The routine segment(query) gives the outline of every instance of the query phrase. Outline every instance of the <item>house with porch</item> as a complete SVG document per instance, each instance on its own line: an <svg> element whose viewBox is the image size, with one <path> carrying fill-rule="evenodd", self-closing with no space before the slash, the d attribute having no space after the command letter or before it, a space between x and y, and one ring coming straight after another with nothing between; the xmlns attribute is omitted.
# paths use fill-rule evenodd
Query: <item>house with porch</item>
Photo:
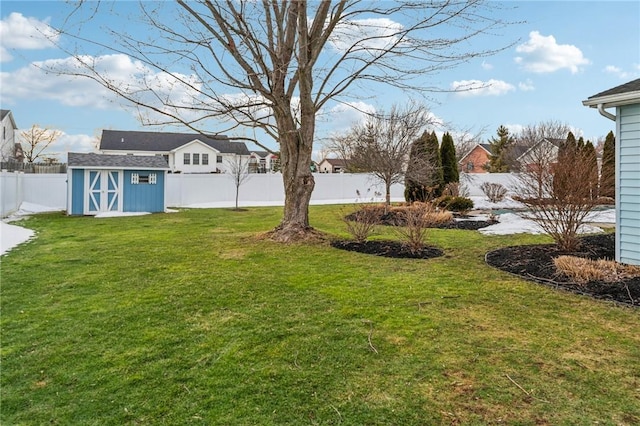
<svg viewBox="0 0 640 426"><path fill-rule="evenodd" d="M273 172L278 169L278 164L279 160L278 156L274 154L267 151L251 151L250 155L249 164L249 171L252 173L268 173Z"/></svg>
<svg viewBox="0 0 640 426"><path fill-rule="evenodd" d="M616 143L615 148L615 189L616 235L615 258L617 262L640 266L640 78L596 94L583 101L583 105L597 109L601 115L615 122Z"/></svg>
<svg viewBox="0 0 640 426"><path fill-rule="evenodd" d="M103 130L100 141L99 150L102 154L125 155L160 155L165 159L171 173L221 173L228 172L229 165L238 155L249 161L250 153L244 143L233 140L224 135L205 136L201 134L110 130Z"/></svg>

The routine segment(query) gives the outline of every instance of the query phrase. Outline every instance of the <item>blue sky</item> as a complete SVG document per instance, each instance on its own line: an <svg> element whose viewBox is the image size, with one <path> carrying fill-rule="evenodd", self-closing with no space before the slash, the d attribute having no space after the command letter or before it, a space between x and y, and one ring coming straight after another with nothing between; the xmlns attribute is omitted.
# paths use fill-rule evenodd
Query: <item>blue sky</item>
<svg viewBox="0 0 640 426"><path fill-rule="evenodd" d="M431 100L427 105L436 119L451 125L453 132L469 128L473 133L483 131L482 142L494 136L498 125L505 125L515 132L524 126L554 120L569 124L577 135L596 142L614 128L614 123L601 116L594 110L583 106L581 101L599 92L640 77L640 1L540 1L530 2L510 1L504 3L503 20L524 22L500 30L500 38L493 38L491 43L515 44L495 55L470 61L454 69L429 77L429 83L445 89L480 84L486 88L462 93L433 93L428 95ZM69 56L41 36L49 33L48 25L59 27L70 10L66 1L5 1L0 3L0 102L2 109L11 109L19 127L24 130L34 124L60 130L64 133L52 152L90 151L102 129L160 131L158 127L144 127L130 108L88 79L78 79L46 73L33 65L41 61L66 61ZM361 108L388 108L390 103L406 101L406 95L394 89L372 87L359 102ZM329 121L320 123L318 136L345 129L361 115L356 111L340 109ZM91 24L84 26L81 35L89 39L104 39L106 28L122 25L105 16L98 16ZM116 73L133 65L121 59L102 62L102 66ZM109 8L133 8L134 2L114 2ZM88 50L81 53L98 57L108 52L102 50ZM68 45L65 36L57 37L50 33L61 45ZM261 141L276 150L276 144L265 137ZM317 158L321 156L321 144L316 144ZM127 25L131 32L141 29L133 25ZM500 45L477 46L496 49Z"/></svg>

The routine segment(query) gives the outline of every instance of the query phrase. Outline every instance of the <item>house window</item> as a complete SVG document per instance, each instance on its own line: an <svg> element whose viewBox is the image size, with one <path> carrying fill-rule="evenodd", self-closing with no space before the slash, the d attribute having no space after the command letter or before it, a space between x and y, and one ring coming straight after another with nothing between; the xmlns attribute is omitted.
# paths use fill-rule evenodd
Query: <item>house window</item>
<svg viewBox="0 0 640 426"><path fill-rule="evenodd" d="M190 153L184 153L183 162L183 164L188 165L190 164Z"/></svg>
<svg viewBox="0 0 640 426"><path fill-rule="evenodd" d="M203 153L202 156L202 165L208 165L209 163L209 158L207 153Z"/></svg>
<svg viewBox="0 0 640 426"><path fill-rule="evenodd" d="M198 153L194 153L193 156L193 165L199 165L200 163L200 155Z"/></svg>
<svg viewBox="0 0 640 426"><path fill-rule="evenodd" d="M221 156L216 156L216 162L218 163L222 163L223 161L223 157Z"/></svg>
<svg viewBox="0 0 640 426"><path fill-rule="evenodd" d="M468 171L472 171L474 169L474 165L473 162L468 162L467 165L467 169Z"/></svg>

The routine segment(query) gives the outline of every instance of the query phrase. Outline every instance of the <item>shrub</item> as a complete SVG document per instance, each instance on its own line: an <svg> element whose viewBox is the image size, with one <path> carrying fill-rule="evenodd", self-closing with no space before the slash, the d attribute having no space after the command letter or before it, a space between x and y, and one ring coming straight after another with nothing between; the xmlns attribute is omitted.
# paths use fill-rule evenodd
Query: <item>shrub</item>
<svg viewBox="0 0 640 426"><path fill-rule="evenodd" d="M494 203L502 201L505 197L507 193L507 189L502 185L498 183L484 182L480 187L480 188L490 201Z"/></svg>
<svg viewBox="0 0 640 426"><path fill-rule="evenodd" d="M342 219L346 226L347 232L349 232L354 240L358 242L365 242L375 231L375 229L379 222L381 215L383 215L385 210L384 206L359 205L356 210L356 211L348 215L342 215Z"/></svg>
<svg viewBox="0 0 640 426"><path fill-rule="evenodd" d="M583 284L592 281L596 281L614 282L620 279L635 277L640 275L640 266L624 265L614 261L601 259L595 260L572 256L560 256L553 259L556 269L576 283Z"/></svg>
<svg viewBox="0 0 640 426"><path fill-rule="evenodd" d="M398 227L397 231L405 240L410 251L414 253L420 250L424 247L428 228L432 227L436 225L450 221L452 218L451 212L444 212L436 210L432 204L428 203L421 203L417 202L403 209L402 213L402 221L404 226Z"/></svg>
<svg viewBox="0 0 640 426"><path fill-rule="evenodd" d="M444 196L436 200L436 206L445 209L456 212L466 212L472 209L474 205L472 200L465 197L460 197Z"/></svg>
<svg viewBox="0 0 640 426"><path fill-rule="evenodd" d="M447 196L458 197L468 197L469 193L468 188L464 185L457 182L451 182L445 185L443 192L443 195Z"/></svg>

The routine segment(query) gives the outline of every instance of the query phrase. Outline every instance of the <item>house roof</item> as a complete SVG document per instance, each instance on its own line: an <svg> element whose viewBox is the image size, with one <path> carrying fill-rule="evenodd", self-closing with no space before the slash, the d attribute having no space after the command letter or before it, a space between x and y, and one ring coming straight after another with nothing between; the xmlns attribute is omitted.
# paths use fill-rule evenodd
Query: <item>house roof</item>
<svg viewBox="0 0 640 426"><path fill-rule="evenodd" d="M640 79L637 79L612 88L596 94L590 97L586 100L582 101L583 105L593 107L601 105L606 108L640 102Z"/></svg>
<svg viewBox="0 0 640 426"><path fill-rule="evenodd" d="M153 156L133 155L112 155L93 153L72 153L71 151L68 155L68 168L106 168L129 169L153 169L168 170L169 168L165 159L161 156L157 155Z"/></svg>
<svg viewBox="0 0 640 426"><path fill-rule="evenodd" d="M17 126L13 117L13 115L11 112L11 110L1 109L0 110L0 121L4 121L4 120L8 115L10 119L14 129L17 129Z"/></svg>
<svg viewBox="0 0 640 426"><path fill-rule="evenodd" d="M321 161L321 163L327 161L331 166L336 167L346 167L347 163L347 160L343 159L329 158L325 158L325 159Z"/></svg>
<svg viewBox="0 0 640 426"><path fill-rule="evenodd" d="M100 145L100 150L117 151L162 152L168 152L194 141L197 140L222 153L229 153L243 155L249 155L249 151L244 143L230 140L226 135L205 136L197 133L178 133L156 132L129 131L109 130L103 130Z"/></svg>
<svg viewBox="0 0 640 426"><path fill-rule="evenodd" d="M491 153L490 144L486 144L476 143L476 145L466 154L458 161L459 164L463 164L466 158L473 153L474 150L478 147L487 152L487 154L491 155Z"/></svg>

